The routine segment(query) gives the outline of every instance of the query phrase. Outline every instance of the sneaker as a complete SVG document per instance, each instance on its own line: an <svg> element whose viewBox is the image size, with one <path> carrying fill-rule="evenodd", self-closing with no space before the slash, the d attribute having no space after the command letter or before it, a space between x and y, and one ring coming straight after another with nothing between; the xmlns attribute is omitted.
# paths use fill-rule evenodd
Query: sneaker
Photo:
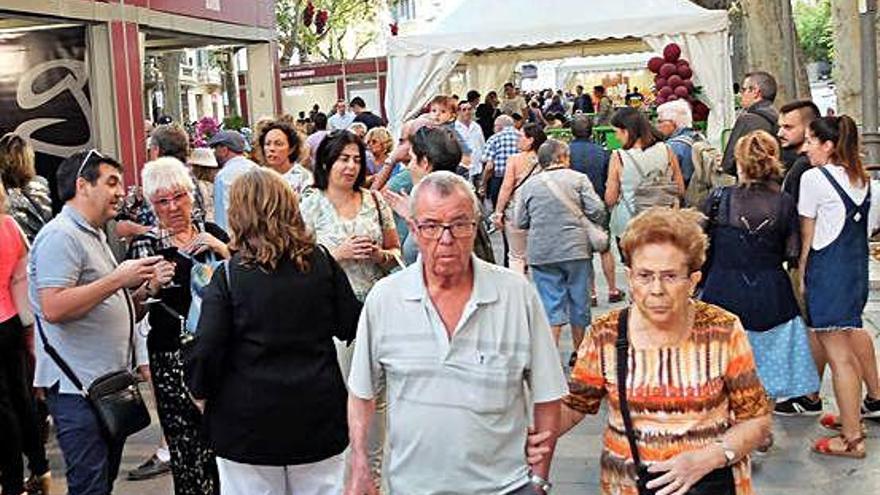
<svg viewBox="0 0 880 495"><path fill-rule="evenodd" d="M880 418L880 399L871 399L866 396L862 404L861 413L863 418L871 418L873 419Z"/></svg>
<svg viewBox="0 0 880 495"><path fill-rule="evenodd" d="M171 471L170 462L161 461L154 453L149 459L135 469L128 473L127 478L130 481L137 481L151 479L168 473Z"/></svg>
<svg viewBox="0 0 880 495"><path fill-rule="evenodd" d="M46 473L38 476L33 474L25 481L25 488L28 495L51 495L51 472L47 471Z"/></svg>
<svg viewBox="0 0 880 495"><path fill-rule="evenodd" d="M816 416L822 414L822 403L821 399L813 400L806 396L801 396L782 401L777 403L774 408L774 414L782 416Z"/></svg>

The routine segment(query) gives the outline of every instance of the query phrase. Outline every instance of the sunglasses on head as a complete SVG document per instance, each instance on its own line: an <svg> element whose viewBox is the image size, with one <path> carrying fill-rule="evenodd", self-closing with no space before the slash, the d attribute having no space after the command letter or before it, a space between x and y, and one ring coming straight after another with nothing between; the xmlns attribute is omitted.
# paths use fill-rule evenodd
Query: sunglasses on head
<svg viewBox="0 0 880 495"><path fill-rule="evenodd" d="M93 148L88 151L81 163L79 167L77 172L76 177L77 178L81 177L81 175L85 166L89 161L92 156L96 156L99 158L105 158L102 154Z"/></svg>

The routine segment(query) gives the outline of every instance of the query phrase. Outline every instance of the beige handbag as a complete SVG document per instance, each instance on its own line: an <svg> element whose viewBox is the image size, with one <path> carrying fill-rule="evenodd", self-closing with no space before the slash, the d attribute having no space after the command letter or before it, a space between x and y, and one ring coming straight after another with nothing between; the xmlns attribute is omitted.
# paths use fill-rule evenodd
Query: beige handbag
<svg viewBox="0 0 880 495"><path fill-rule="evenodd" d="M607 252L610 248L610 238L608 233L601 227L592 222L577 205L560 190L558 184L548 177L546 173L541 173L538 176L556 198L574 215L585 225L589 244L592 250L601 253Z"/></svg>

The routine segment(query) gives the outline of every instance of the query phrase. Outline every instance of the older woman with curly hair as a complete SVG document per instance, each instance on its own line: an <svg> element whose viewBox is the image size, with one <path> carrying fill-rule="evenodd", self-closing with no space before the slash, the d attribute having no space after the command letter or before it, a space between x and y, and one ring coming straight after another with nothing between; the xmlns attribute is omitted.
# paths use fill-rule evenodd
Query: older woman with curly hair
<svg viewBox="0 0 880 495"><path fill-rule="evenodd" d="M808 339L807 328L801 316L785 266L796 266L800 255L801 243L797 207L793 198L780 190L779 181L782 176L779 146L775 138L765 131L755 131L744 136L737 142L735 152L739 181L738 185L714 190L706 204L711 248L710 261L704 271L706 280L702 295L704 301L720 306L740 317L752 346L759 376L770 397L776 400L818 393L819 379Z"/></svg>
<svg viewBox="0 0 880 495"><path fill-rule="evenodd" d="M384 127L377 127L368 131L364 139L367 149L367 175L371 176L379 172L385 165L390 163L390 155L394 146L394 140L392 135L388 129Z"/></svg>
<svg viewBox="0 0 880 495"><path fill-rule="evenodd" d="M270 494L341 494L343 478L343 453L348 444L345 383L336 359L333 338L353 340L361 307L342 269L326 249L318 245L302 220L296 195L276 172L264 168L247 171L232 184L229 216L234 256L218 268L205 294L195 347L189 363L189 385L195 399L203 400L207 429L215 449L223 495Z"/></svg>
<svg viewBox="0 0 880 495"><path fill-rule="evenodd" d="M646 488L668 494L682 494L699 485L700 493L747 495L753 494L748 456L769 434L772 409L759 379L749 341L738 317L719 307L693 299L708 243L700 225L703 216L696 211L653 207L632 219L621 241L633 302L630 307L614 311L594 321L578 352L578 358L571 375L569 395L563 399L560 431L568 431L588 414L597 414L603 399L608 399L608 416L601 459L600 494L638 495ZM539 433L530 437L530 452L538 458L543 436Z"/></svg>

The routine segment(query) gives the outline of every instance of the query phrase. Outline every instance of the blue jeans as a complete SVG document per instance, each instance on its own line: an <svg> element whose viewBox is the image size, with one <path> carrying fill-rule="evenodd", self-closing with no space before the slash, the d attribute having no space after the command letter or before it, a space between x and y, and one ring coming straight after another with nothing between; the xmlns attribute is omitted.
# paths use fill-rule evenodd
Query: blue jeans
<svg viewBox="0 0 880 495"><path fill-rule="evenodd" d="M548 318L550 324L554 326L569 324L576 326L585 327L589 325L591 318L589 301L590 295L590 280L592 276L592 266L589 259L582 259L548 264L530 265L532 277Z"/></svg>
<svg viewBox="0 0 880 495"><path fill-rule="evenodd" d="M118 474L124 442L111 443L104 438L97 417L86 399L76 394L59 394L57 385L47 391L47 404L56 428L58 441L67 467L66 474L68 486L68 495L110 495L113 484Z"/></svg>

